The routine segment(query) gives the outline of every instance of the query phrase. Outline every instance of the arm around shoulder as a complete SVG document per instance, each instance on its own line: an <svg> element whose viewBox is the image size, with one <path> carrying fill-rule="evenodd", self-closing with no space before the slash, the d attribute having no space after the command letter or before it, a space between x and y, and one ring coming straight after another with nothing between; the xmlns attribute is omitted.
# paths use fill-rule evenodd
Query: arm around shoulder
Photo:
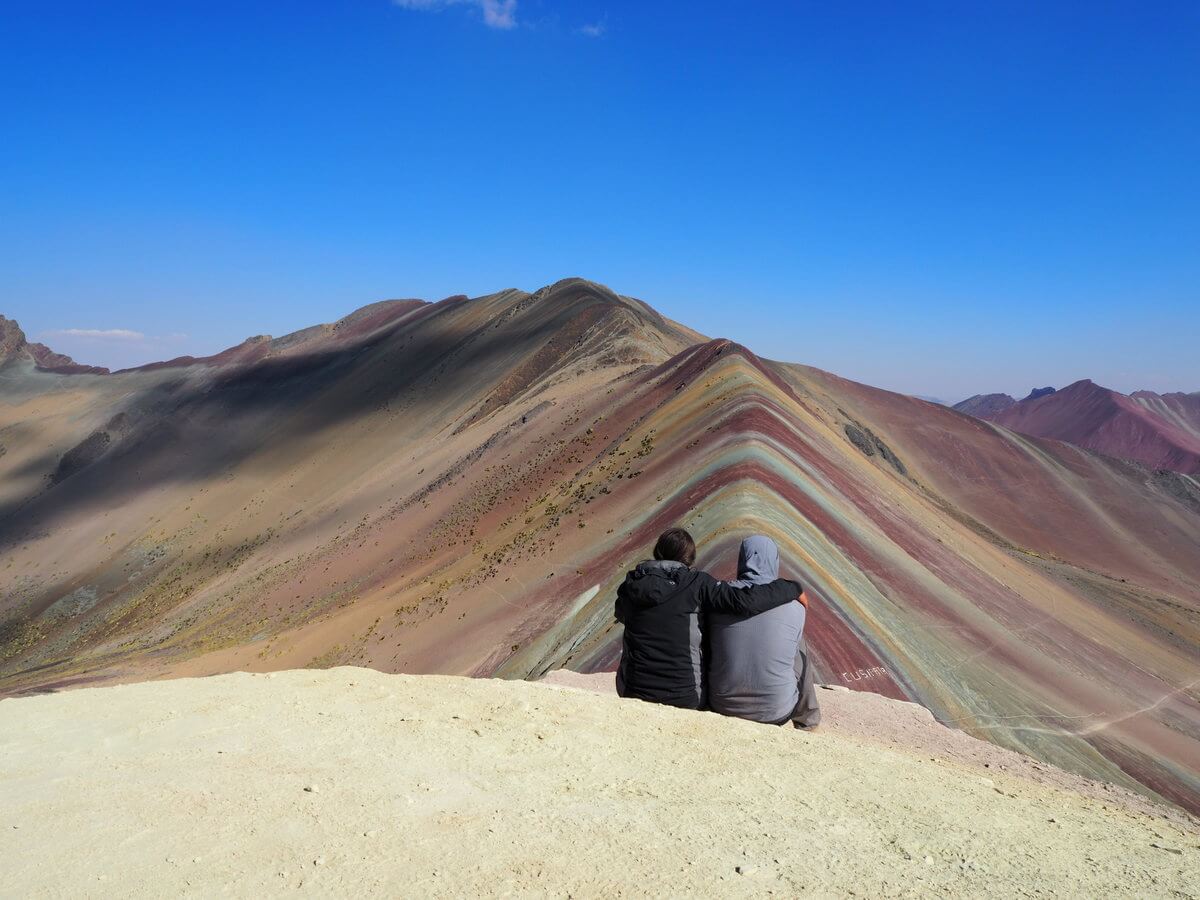
<svg viewBox="0 0 1200 900"><path fill-rule="evenodd" d="M711 611L743 616L752 616L797 600L802 591L801 585L793 581L781 579L765 584L746 587L733 587L706 575L706 581L703 587L702 600L705 607Z"/></svg>

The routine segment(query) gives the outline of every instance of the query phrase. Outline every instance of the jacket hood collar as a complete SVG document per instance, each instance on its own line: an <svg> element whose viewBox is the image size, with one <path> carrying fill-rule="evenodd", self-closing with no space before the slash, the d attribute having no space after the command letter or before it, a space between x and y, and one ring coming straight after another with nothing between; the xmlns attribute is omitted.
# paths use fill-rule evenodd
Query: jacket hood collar
<svg viewBox="0 0 1200 900"><path fill-rule="evenodd" d="M633 571L633 577L638 578L655 575L673 579L689 568L682 563L670 560L648 560L638 564Z"/></svg>

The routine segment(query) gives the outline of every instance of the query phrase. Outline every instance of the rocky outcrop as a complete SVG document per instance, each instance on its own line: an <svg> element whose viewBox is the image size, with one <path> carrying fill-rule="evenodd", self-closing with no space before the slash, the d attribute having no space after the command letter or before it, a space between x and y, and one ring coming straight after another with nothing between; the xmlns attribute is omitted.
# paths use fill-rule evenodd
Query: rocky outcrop
<svg viewBox="0 0 1200 900"><path fill-rule="evenodd" d="M25 336L16 322L0 314L0 365L24 355L25 349L27 345Z"/></svg>
<svg viewBox="0 0 1200 900"><path fill-rule="evenodd" d="M862 452L868 457L873 456L877 453L902 476L907 476L908 472L902 461L887 444L868 428L854 423L847 423L844 427L844 431L848 439Z"/></svg>
<svg viewBox="0 0 1200 900"><path fill-rule="evenodd" d="M59 374L107 374L109 369L78 364L68 356L54 352L44 344L28 342L17 322L0 315L0 366L16 361L24 360L32 362L38 370Z"/></svg>

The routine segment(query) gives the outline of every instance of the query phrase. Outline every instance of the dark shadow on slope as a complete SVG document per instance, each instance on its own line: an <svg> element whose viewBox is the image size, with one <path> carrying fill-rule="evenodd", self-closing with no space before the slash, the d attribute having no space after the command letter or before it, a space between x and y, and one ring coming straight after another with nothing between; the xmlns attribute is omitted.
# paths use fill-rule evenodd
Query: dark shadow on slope
<svg viewBox="0 0 1200 900"><path fill-rule="evenodd" d="M130 406L141 410L141 420L119 444L79 448L62 458L48 453L23 468L28 475L40 471L57 479L49 490L0 507L0 549L51 531L62 517L79 508L113 505L161 484L203 482L233 468L264 448L311 438L371 412L405 401L409 411L461 416L490 395L512 369L499 363L509 357L517 363L551 340L571 322L600 305L614 311L631 307L579 282L567 297L544 295L532 304L524 297L520 313L497 326L490 319L466 330L453 314L473 302L488 302L493 296L469 302L455 298L435 304L358 344L329 351L266 359L253 364L218 371L198 387L182 378L151 389ZM568 346L552 358L544 358L542 371L524 376L525 387L554 370L573 349ZM593 328L606 320L603 313L592 321ZM642 324L657 327L643 316Z"/></svg>

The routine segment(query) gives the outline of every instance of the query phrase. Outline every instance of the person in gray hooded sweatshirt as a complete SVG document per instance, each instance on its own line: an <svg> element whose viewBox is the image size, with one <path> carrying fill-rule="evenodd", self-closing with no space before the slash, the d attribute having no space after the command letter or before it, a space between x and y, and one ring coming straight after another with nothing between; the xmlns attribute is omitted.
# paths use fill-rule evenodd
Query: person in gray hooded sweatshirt
<svg viewBox="0 0 1200 900"><path fill-rule="evenodd" d="M708 658L708 698L711 709L722 714L763 723L781 725L791 722L799 729L813 728L820 722L820 712L803 636L806 612L803 598L801 603L786 604L748 618L713 612L707 616ZM756 534L744 540L739 553L738 580L728 583L735 588L772 582L779 577L779 550L774 540Z"/></svg>

